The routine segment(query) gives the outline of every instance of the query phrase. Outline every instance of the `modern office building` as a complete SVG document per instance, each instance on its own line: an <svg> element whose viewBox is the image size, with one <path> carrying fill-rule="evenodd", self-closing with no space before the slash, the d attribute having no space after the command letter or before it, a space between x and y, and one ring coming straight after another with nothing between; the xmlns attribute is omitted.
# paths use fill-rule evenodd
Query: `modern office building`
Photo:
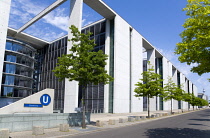
<svg viewBox="0 0 210 138"><path fill-rule="evenodd" d="M80 29L82 33L92 32L90 39L95 39L95 51L103 50L105 54L109 55L107 62L106 69L111 76L114 77L114 81L107 85L102 84L96 85L89 85L86 91L86 106L89 111L96 113L118 113L139 112L148 110L146 97L138 98L134 97L134 93L135 85L141 77L141 73L149 68L146 64L149 60L156 72L162 76L163 81L163 85L167 83L169 75L178 86L182 84L185 91L197 95L197 89L195 85L153 46L138 32L101 0L71 0L71 10L69 22L69 26L74 25ZM46 41L22 32L24 30L61 4L68 0L58 0L17 30L8 27L8 23L11 3L11 0L0 0L0 19L5 19L0 21L0 44L1 48L0 55L0 91L1 95L0 104L1 107L47 88L51 88L55 90L54 99L54 112L75 112L75 108L81 107L81 96L82 90L75 81L69 82L68 80L60 81L54 75L52 71L55 67L59 56L69 53L68 49L73 45L67 39L73 37L69 30L68 35L51 42ZM82 17L82 6L83 2L105 18L82 28L81 29ZM159 97L151 98L151 105L150 109L153 111L158 110L170 110L170 106L171 102L164 101ZM173 109L187 109L189 105L185 102L173 100Z"/></svg>

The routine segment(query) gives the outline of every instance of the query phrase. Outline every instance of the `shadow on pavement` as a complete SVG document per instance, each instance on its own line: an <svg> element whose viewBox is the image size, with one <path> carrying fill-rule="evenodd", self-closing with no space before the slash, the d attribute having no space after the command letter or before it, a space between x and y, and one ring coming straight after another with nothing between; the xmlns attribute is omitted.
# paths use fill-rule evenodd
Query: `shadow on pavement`
<svg viewBox="0 0 210 138"><path fill-rule="evenodd" d="M187 124L190 125L194 125L199 126L197 125L205 126L207 125L199 124Z"/></svg>
<svg viewBox="0 0 210 138"><path fill-rule="evenodd" d="M210 119L190 119L188 120L200 121L210 121Z"/></svg>
<svg viewBox="0 0 210 138"><path fill-rule="evenodd" d="M150 138L210 138L210 130L202 130L187 128L159 128L155 129L150 129L146 131L148 132L145 132L146 136L148 136Z"/></svg>

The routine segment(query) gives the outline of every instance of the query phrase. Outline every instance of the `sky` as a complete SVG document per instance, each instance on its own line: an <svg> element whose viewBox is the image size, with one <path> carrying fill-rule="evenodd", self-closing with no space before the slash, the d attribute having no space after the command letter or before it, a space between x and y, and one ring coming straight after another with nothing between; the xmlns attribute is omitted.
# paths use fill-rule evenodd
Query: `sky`
<svg viewBox="0 0 210 138"><path fill-rule="evenodd" d="M174 50L176 46L176 43L181 42L181 39L179 35L184 29L182 26L184 22L187 17L182 9L186 6L188 0L128 0L102 0L124 19L144 37L154 46L169 60L174 64L176 68L186 75L188 79L192 81L198 88L198 92L201 93L205 88L205 94L210 95L210 83L206 78L210 78L210 74L204 74L201 76L199 76L195 73L190 72L190 68L194 65L187 65L178 61L178 55L174 55ZM67 34L68 28L69 10L70 4L70 0L69 0L60 6L41 19L24 31L25 32L37 37L41 38L47 41L51 41L63 36ZM12 0L12 4L10 16L9 27L17 29L26 23L31 19L37 14L54 2L56 0ZM83 26L87 25L95 21L104 18L94 11L89 7L83 3L83 15L82 20Z"/></svg>

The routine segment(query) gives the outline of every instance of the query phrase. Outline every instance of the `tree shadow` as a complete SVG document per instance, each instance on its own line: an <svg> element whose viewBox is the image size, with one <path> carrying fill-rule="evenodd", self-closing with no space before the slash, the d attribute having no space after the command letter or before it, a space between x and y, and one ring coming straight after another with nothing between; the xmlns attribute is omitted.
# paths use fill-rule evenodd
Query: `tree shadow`
<svg viewBox="0 0 210 138"><path fill-rule="evenodd" d="M150 138L210 138L210 130L202 130L187 128L159 128L155 129L150 129L146 131L148 132L145 132L146 136L148 136Z"/></svg>
<svg viewBox="0 0 210 138"><path fill-rule="evenodd" d="M199 124L187 124L189 125L193 125L197 126L202 125L200 126L205 126L207 125Z"/></svg>
<svg viewBox="0 0 210 138"><path fill-rule="evenodd" d="M210 121L210 119L190 119L188 120L200 121Z"/></svg>
<svg viewBox="0 0 210 138"><path fill-rule="evenodd" d="M204 117L209 117L210 115L203 114L199 114L199 116Z"/></svg>

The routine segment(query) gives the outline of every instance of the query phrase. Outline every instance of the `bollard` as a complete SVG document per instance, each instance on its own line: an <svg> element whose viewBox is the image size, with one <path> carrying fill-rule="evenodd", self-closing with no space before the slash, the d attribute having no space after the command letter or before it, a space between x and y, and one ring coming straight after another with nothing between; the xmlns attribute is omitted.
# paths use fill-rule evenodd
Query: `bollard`
<svg viewBox="0 0 210 138"><path fill-rule="evenodd" d="M127 120L123 118L119 118L119 123L125 123L126 121Z"/></svg>
<svg viewBox="0 0 210 138"><path fill-rule="evenodd" d="M43 135L44 133L44 127L42 126L33 126L32 133L32 135Z"/></svg>
<svg viewBox="0 0 210 138"><path fill-rule="evenodd" d="M112 119L109 119L109 123L107 124L111 125L115 125L116 123L116 121Z"/></svg>
<svg viewBox="0 0 210 138"><path fill-rule="evenodd" d="M157 112L156 117L160 117L160 114L158 113Z"/></svg>
<svg viewBox="0 0 210 138"><path fill-rule="evenodd" d="M144 119L142 120L146 119L146 116L141 116L141 119Z"/></svg>
<svg viewBox="0 0 210 138"><path fill-rule="evenodd" d="M0 132L0 138L9 138L9 129L1 129Z"/></svg>
<svg viewBox="0 0 210 138"><path fill-rule="evenodd" d="M135 116L135 121L140 121L141 119L141 117L139 116Z"/></svg>
<svg viewBox="0 0 210 138"><path fill-rule="evenodd" d="M155 115L151 115L150 118L155 118L157 116Z"/></svg>
<svg viewBox="0 0 210 138"><path fill-rule="evenodd" d="M135 118L133 117L128 117L128 122L134 122L135 120Z"/></svg>
<svg viewBox="0 0 210 138"><path fill-rule="evenodd" d="M99 127L103 127L104 123L102 121L98 120L96 122L96 126Z"/></svg>
<svg viewBox="0 0 210 138"><path fill-rule="evenodd" d="M59 131L64 132L68 132L69 130L69 124L60 124L59 127Z"/></svg>

